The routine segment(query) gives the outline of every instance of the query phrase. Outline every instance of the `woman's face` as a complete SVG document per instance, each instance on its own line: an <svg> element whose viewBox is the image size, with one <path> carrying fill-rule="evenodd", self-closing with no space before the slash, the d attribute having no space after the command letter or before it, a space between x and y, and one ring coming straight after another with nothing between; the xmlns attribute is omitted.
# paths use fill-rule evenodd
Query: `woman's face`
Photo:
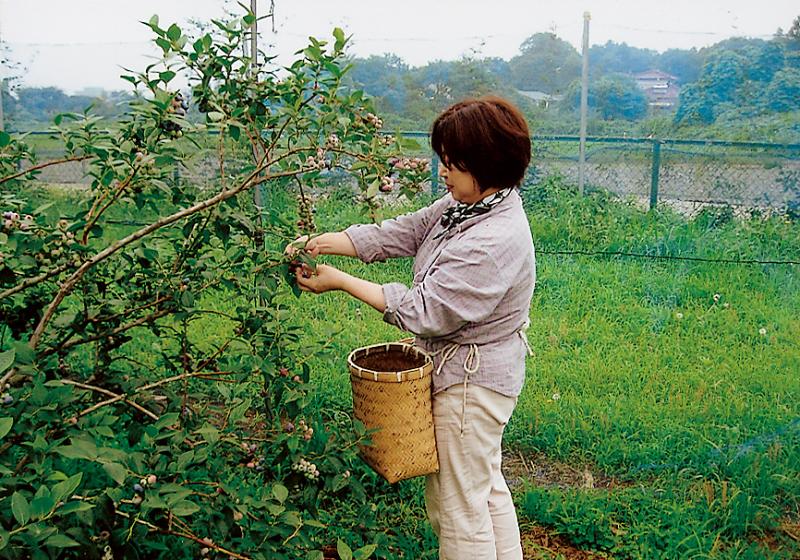
<svg viewBox="0 0 800 560"><path fill-rule="evenodd" d="M456 166L447 164L443 162L439 167L439 174L445 182L447 189L456 201L471 204L479 201L487 195L486 191L482 192L479 190L477 182L471 173L459 170Z"/></svg>

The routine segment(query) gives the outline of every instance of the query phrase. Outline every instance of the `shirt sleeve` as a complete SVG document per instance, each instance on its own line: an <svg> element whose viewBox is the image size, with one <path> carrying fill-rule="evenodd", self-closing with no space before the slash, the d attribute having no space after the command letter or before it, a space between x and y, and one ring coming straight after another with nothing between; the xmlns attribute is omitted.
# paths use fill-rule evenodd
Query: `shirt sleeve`
<svg viewBox="0 0 800 560"><path fill-rule="evenodd" d="M349 226L345 231L353 244L358 258L367 263L385 260L389 258L415 256L435 218L441 213L442 207L448 204L447 196L426 207L415 212L402 215L392 219L385 220L379 224L366 224Z"/></svg>
<svg viewBox="0 0 800 560"><path fill-rule="evenodd" d="M489 317L510 287L507 275L485 249L470 247L461 247L455 250L443 252L437 264L420 283L410 289L399 283L391 283L383 285L386 307L384 321L424 338L442 337L455 332L468 323L479 322Z"/></svg>

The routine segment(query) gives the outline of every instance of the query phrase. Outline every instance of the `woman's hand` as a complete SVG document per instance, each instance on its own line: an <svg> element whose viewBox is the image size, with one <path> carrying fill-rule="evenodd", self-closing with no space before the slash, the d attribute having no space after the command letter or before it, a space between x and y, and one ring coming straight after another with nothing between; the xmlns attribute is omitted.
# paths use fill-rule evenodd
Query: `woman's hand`
<svg viewBox="0 0 800 560"><path fill-rule="evenodd" d="M299 251L304 249L313 259L320 255L320 250L318 241L319 237L314 237L312 238L308 235L303 235L287 245L285 249L284 253L291 256Z"/></svg>
<svg viewBox="0 0 800 560"><path fill-rule="evenodd" d="M308 266L303 264L295 272L298 285L301 290L317 294L333 290L342 290L371 306L381 313L387 308L382 286L353 276L328 265L318 264L315 272Z"/></svg>
<svg viewBox="0 0 800 560"><path fill-rule="evenodd" d="M313 237L306 235L300 237L285 247L285 254L292 256L299 250L304 249L312 258L316 258L321 254L340 255L345 256L356 257L357 255L355 248L347 234L343 232L327 232Z"/></svg>
<svg viewBox="0 0 800 560"><path fill-rule="evenodd" d="M336 268L329 265L317 264L315 271L303 263L295 272L298 285L301 290L317 294L333 290L338 290L342 289L347 275Z"/></svg>

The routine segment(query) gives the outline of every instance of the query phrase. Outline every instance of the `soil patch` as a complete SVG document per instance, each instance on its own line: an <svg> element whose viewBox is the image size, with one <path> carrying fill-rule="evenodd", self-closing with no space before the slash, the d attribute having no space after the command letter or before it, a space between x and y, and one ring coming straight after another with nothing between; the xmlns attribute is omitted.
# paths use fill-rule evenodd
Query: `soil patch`
<svg viewBox="0 0 800 560"><path fill-rule="evenodd" d="M534 525L530 526L521 525L521 536L524 560L548 560L552 559L577 560L604 560L614 558L601 552L582 550L577 548L568 542L565 538L558 535L554 535L546 528Z"/></svg>
<svg viewBox="0 0 800 560"><path fill-rule="evenodd" d="M548 457L542 453L524 453L520 451L506 450L503 455L502 468L509 487L513 490L519 487L525 482L529 482L539 486L565 488L583 488L588 489L595 488L612 489L622 487L630 487L632 483L619 480L604 473L599 469L591 465L573 465L561 462Z"/></svg>

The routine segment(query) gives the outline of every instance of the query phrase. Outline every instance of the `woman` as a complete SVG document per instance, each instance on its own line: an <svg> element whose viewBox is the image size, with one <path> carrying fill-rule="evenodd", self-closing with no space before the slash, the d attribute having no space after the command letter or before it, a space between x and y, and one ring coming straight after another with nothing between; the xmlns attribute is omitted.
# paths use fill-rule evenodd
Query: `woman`
<svg viewBox="0 0 800 560"><path fill-rule="evenodd" d="M307 267L297 271L297 280L302 290L317 293L341 289L383 313L384 320L416 335L416 344L434 357L433 410L440 471L427 477L425 499L430 521L440 540L440 558L453 560L484 559L516 560L522 558L519 530L511 495L501 472L501 438L524 382L526 351L530 351L524 334L535 281L535 256L529 225L517 190L530 160L531 148L528 127L519 110L506 101L495 96L459 102L446 110L433 123L431 143L444 165L439 170L450 193L422 210L373 225L356 225L336 233L326 233L307 241L306 248L312 255L331 254L350 256L369 262L407 256L415 256L412 288L396 282L380 285L350 275L328 265L319 264L314 275Z"/></svg>

